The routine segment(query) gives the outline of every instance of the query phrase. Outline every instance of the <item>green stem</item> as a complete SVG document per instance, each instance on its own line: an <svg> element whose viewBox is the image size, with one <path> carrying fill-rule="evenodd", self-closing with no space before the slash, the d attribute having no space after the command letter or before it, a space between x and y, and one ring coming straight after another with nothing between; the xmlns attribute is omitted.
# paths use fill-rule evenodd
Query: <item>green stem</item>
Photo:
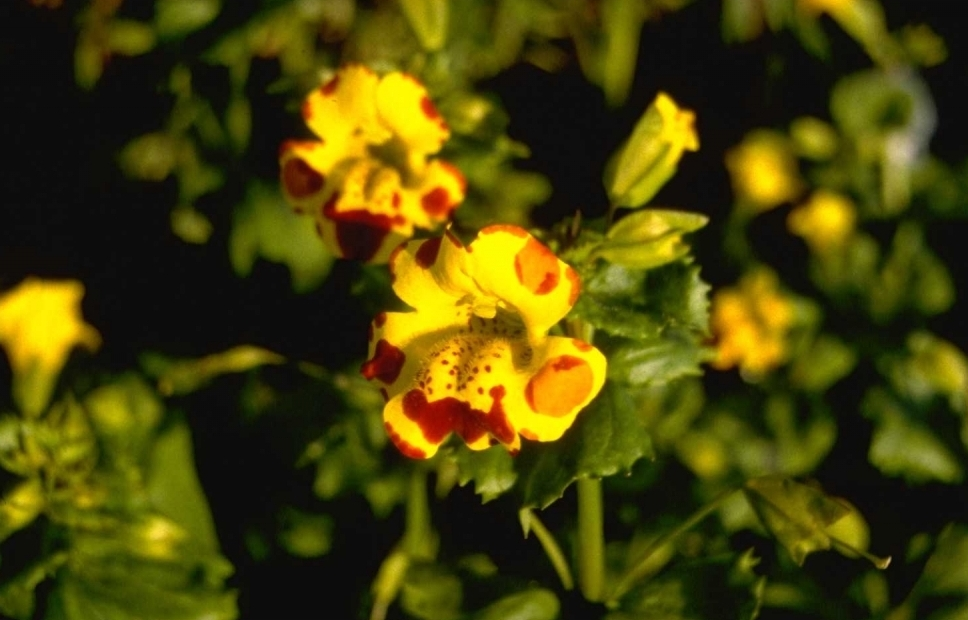
<svg viewBox="0 0 968 620"><path fill-rule="evenodd" d="M552 534L531 509L521 509L519 516L526 538L529 532L533 532L538 540L561 581L563 588L570 591L574 588L574 580L566 557Z"/></svg>
<svg viewBox="0 0 968 620"><path fill-rule="evenodd" d="M618 599L628 592L635 583L658 570L665 562L658 565L651 561L657 553L673 543L682 535L694 527L701 521L716 510L732 495L740 489L731 489L722 493L697 511L671 531L653 542L620 578L608 596L609 605L617 603Z"/></svg>
<svg viewBox="0 0 968 620"><path fill-rule="evenodd" d="M602 484L600 479L582 478L577 480L578 514L578 580L581 591L585 598L592 602L601 602L604 597L605 564Z"/></svg>
<svg viewBox="0 0 968 620"><path fill-rule="evenodd" d="M403 549L412 558L427 558L432 535L426 478L426 472L422 467L414 466L411 470L406 507L405 528L403 539Z"/></svg>

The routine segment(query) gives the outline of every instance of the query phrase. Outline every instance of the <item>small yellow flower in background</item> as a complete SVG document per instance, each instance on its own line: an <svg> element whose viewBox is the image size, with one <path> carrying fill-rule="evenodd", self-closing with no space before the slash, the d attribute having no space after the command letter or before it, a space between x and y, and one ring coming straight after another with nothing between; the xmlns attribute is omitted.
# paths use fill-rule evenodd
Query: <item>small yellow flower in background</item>
<svg viewBox="0 0 968 620"><path fill-rule="evenodd" d="M603 386L607 360L594 346L577 339L548 335L548 330L569 312L581 289L577 273L526 231L514 226L500 225L484 228L466 248L449 231L442 237L402 244L390 259L395 293L415 311L378 314L371 327L368 361L361 368L362 375L381 384L385 400L384 419L387 432L402 453L413 458L430 458L451 433L456 433L475 451L500 443L515 453L520 447L520 437L546 442L558 439Z"/></svg>
<svg viewBox="0 0 968 620"><path fill-rule="evenodd" d="M757 212L766 211L797 198L801 192L803 184L800 178L796 159L793 153L791 146L783 135L769 130L757 130L747 135L741 143L726 153L725 163L730 175L734 192L742 207Z"/></svg>
<svg viewBox="0 0 968 620"><path fill-rule="evenodd" d="M745 374L755 377L760 376L785 361L788 355L787 339L794 320L794 308L792 300L779 291L777 276L767 269L759 269L743 277L738 286L719 290L713 297L711 313L711 327L716 340L717 356L711 364L718 369L726 369L736 366Z"/></svg>
<svg viewBox="0 0 968 620"><path fill-rule="evenodd" d="M6 351L13 374L13 396L22 413L30 417L40 415L47 406L58 376L72 348L79 345L94 351L100 344L100 335L93 327L83 321L80 311L80 303L84 293L83 285L77 281L51 281L30 277L18 286L0 296L0 344Z"/></svg>
<svg viewBox="0 0 968 620"><path fill-rule="evenodd" d="M825 254L843 246L853 233L856 220L856 213L853 203L847 198L837 193L822 189L814 192L806 203L791 211L787 219L787 226L790 232L803 238L810 248L818 254Z"/></svg>
<svg viewBox="0 0 968 620"><path fill-rule="evenodd" d="M799 6L807 12L815 14L824 12L833 14L846 10L855 0L799 0Z"/></svg>
<svg viewBox="0 0 968 620"><path fill-rule="evenodd" d="M42 372L55 375L60 372L72 348L79 345L94 351L100 344L100 336L94 328L83 321L80 311L80 303L84 293L84 286L78 281L49 281L31 277L26 279L17 287L0 296L0 345L6 350L13 372L19 374L26 373L36 366Z"/></svg>
<svg viewBox="0 0 968 620"><path fill-rule="evenodd" d="M448 219L465 194L465 180L460 171L449 163L429 157L438 152L449 137L449 128L434 106L423 86L411 76L396 71L381 77L362 65L343 66L330 81L310 93L301 110L306 123L320 140L286 141L280 151L281 183L286 198L296 211L314 216L321 239L337 256L376 263L386 262L394 247L413 236L414 228L433 229Z"/></svg>

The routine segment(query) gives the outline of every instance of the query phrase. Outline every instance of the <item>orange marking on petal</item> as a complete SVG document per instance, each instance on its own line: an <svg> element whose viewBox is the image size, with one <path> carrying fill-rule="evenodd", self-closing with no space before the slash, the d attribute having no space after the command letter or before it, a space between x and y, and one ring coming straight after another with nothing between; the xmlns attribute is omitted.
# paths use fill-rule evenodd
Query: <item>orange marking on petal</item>
<svg viewBox="0 0 968 620"><path fill-rule="evenodd" d="M580 277L576 271L570 266L566 266L565 274L570 284L571 288L569 295L569 306L574 306L577 300L581 290L581 282Z"/></svg>
<svg viewBox="0 0 968 620"><path fill-rule="evenodd" d="M421 449L414 446L402 438L387 421L384 425L388 435L401 453L408 457L416 459L422 459L426 458L426 453Z"/></svg>
<svg viewBox="0 0 968 620"><path fill-rule="evenodd" d="M538 440L538 436L534 433L528 429L522 428L518 430L519 434L526 439L531 440Z"/></svg>
<svg viewBox="0 0 968 620"><path fill-rule="evenodd" d="M423 210L433 217L446 217L452 208L453 203L448 192L443 187L437 187L422 196L421 203Z"/></svg>
<svg viewBox="0 0 968 620"><path fill-rule="evenodd" d="M528 232L522 228L518 226L507 224L494 224L485 227L479 231L478 235L486 235L501 232L506 232L516 237L520 237L522 238L530 236Z"/></svg>
<svg viewBox="0 0 968 620"><path fill-rule="evenodd" d="M587 398L592 390L594 379L591 368L585 360L574 356L564 355L548 361L529 381L525 390L525 398L532 410L537 413L557 417L568 415Z"/></svg>
<svg viewBox="0 0 968 620"><path fill-rule="evenodd" d="M575 348L582 352L586 352L594 348L593 345L581 340L575 339L570 340L575 347Z"/></svg>
<svg viewBox="0 0 968 620"><path fill-rule="evenodd" d="M399 376L406 359L405 352L381 338L377 343L373 358L363 363L360 370L361 374L368 380L376 379L388 385L394 383Z"/></svg>
<svg viewBox="0 0 968 620"><path fill-rule="evenodd" d="M448 227L445 231L444 235L456 248L460 249L464 249L463 243L456 236ZM466 248L468 252L472 251L470 247Z"/></svg>
<svg viewBox="0 0 968 620"><path fill-rule="evenodd" d="M520 283L529 290L538 295L548 294L555 289L559 281L559 260L553 252L533 237L529 237L525 245L515 256L514 264L517 277Z"/></svg>
<svg viewBox="0 0 968 620"><path fill-rule="evenodd" d="M399 192L393 192L391 203L393 208L399 209L401 202L401 197Z"/></svg>
<svg viewBox="0 0 968 620"><path fill-rule="evenodd" d="M303 198L318 193L322 188L325 182L324 176L312 168L302 159L294 158L285 162L281 170L281 180L288 193L295 198Z"/></svg>

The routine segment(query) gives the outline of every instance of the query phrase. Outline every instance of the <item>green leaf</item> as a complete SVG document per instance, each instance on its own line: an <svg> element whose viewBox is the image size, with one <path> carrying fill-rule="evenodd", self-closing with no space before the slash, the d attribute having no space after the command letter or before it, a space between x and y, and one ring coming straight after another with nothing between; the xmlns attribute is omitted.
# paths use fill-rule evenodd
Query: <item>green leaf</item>
<svg viewBox="0 0 968 620"><path fill-rule="evenodd" d="M634 269L651 269L677 260L688 254L690 248L682 239L683 235L701 229L709 220L706 216L688 212L669 210L648 209L634 212L624 217L608 230L605 240L592 252L592 257L599 258Z"/></svg>
<svg viewBox="0 0 968 620"><path fill-rule="evenodd" d="M752 620L758 616L766 578L758 576L751 570L759 562L750 549L739 556L726 556L683 562L649 580L633 590L621 600L620 609L605 616L604 620L694 620L718 618Z"/></svg>
<svg viewBox="0 0 968 620"><path fill-rule="evenodd" d="M173 38L182 37L205 26L217 17L221 8L221 0L158 0L155 4L155 26L159 36L163 38Z"/></svg>
<svg viewBox="0 0 968 620"><path fill-rule="evenodd" d="M194 392L208 384L215 378L224 374L244 372L265 365L277 365L285 362L285 358L268 350L251 345L239 345L223 352L209 355L196 359L170 360L156 354L143 355L142 363L148 372L157 378L159 391L163 396L180 395Z"/></svg>
<svg viewBox="0 0 968 620"><path fill-rule="evenodd" d="M473 616L473 620L554 620L559 617L560 605L558 599L552 591L541 588L536 588L506 596L491 604Z"/></svg>
<svg viewBox="0 0 968 620"><path fill-rule="evenodd" d="M855 547L850 542L831 535L831 526L857 511L845 501L829 497L817 488L795 482L782 476L771 475L750 480L743 487L744 494L762 524L787 550L797 564L802 565L809 553L834 547L840 551L860 554L867 558L879 568L885 569L891 558L882 559L874 557Z"/></svg>
<svg viewBox="0 0 968 620"><path fill-rule="evenodd" d="M29 620L34 617L35 599L35 589L39 584L53 575L67 560L67 553L59 552L48 556L31 565L13 578L6 582L0 589L0 613L15 620Z"/></svg>
<svg viewBox="0 0 968 620"><path fill-rule="evenodd" d="M229 255L234 271L244 277L250 274L257 258L261 257L272 262L284 264L289 269L293 288L296 292L307 292L317 287L327 276L335 260L317 235L311 218L298 216L289 209L278 192L260 184L250 184L247 201L235 209L229 242Z"/></svg>
<svg viewBox="0 0 968 620"><path fill-rule="evenodd" d="M911 419L903 405L882 388L874 388L866 395L862 407L865 414L874 420L875 426L868 455L869 461L883 473L889 476L902 476L910 483L921 483L933 480L953 484L961 482L964 477L964 471L957 458L943 441L936 436L931 428L916 420Z"/></svg>
<svg viewBox="0 0 968 620"><path fill-rule="evenodd" d="M133 56L145 53L154 48L156 42L154 30L148 25L132 20L117 19L109 22L107 36L107 46L109 50L128 56Z"/></svg>
<svg viewBox="0 0 968 620"><path fill-rule="evenodd" d="M578 417L575 423L560 440L552 443L529 445L518 457L524 507L545 508L561 496L566 488L578 478L610 476L630 469L635 462L644 457L652 457L651 441L627 388L618 385L608 380L599 395Z"/></svg>
<svg viewBox="0 0 968 620"><path fill-rule="evenodd" d="M415 564L408 569L400 591L400 605L407 614L420 620L455 620L460 617L460 608L463 597L463 591L460 579L440 566L432 564Z"/></svg>
<svg viewBox="0 0 968 620"><path fill-rule="evenodd" d="M477 451L471 450L464 445L460 445L455 451L454 458L459 470L459 482L462 487L473 480L475 484L475 492L482 496L482 503L486 503L496 498L511 488L514 484L517 478L512 457L503 446L495 446L483 451Z"/></svg>
<svg viewBox="0 0 968 620"><path fill-rule="evenodd" d="M651 341L636 341L618 348L609 355L608 377L617 382L636 386L662 384L684 376L696 376L702 374L701 363L712 359L714 352L710 349L698 345L693 337L680 331L669 330L663 339L655 339Z"/></svg>
<svg viewBox="0 0 968 620"><path fill-rule="evenodd" d="M857 363L857 355L853 349L839 339L831 335L821 334L811 344L805 352L796 357L790 369L790 379L793 385L810 392L823 393L838 381L850 373Z"/></svg>
<svg viewBox="0 0 968 620"><path fill-rule="evenodd" d="M417 38L424 49L431 52L439 50L444 44L448 35L449 8L450 4L449 0L401 0L400 5Z"/></svg>

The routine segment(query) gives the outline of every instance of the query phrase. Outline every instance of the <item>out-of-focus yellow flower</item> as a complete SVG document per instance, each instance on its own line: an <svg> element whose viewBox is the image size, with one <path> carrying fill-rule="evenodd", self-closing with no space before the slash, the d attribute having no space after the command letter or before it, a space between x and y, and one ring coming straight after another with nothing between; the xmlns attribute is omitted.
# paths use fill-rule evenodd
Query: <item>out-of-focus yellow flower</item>
<svg viewBox="0 0 968 620"><path fill-rule="evenodd" d="M431 229L448 220L465 193L465 179L458 169L442 160L429 158L440 150L451 133L423 87L414 77L397 71L381 77L362 65L351 65L341 68L332 79L309 94L302 109L304 119L319 141L285 141L280 152L281 180L285 196L297 212L314 216L319 234L328 247L340 257L378 263L386 261L394 248L414 234L414 227Z"/></svg>
<svg viewBox="0 0 968 620"><path fill-rule="evenodd" d="M384 419L387 432L402 453L413 458L429 458L452 432L457 433L471 449L480 450L499 443L516 453L520 446L520 436L537 441L555 441L571 426L580 410L599 392L605 379L606 359L592 344L568 337L548 336L547 331L568 313L579 295L580 281L576 272L522 228L502 225L486 227L466 248L449 231L442 237L401 245L390 259L395 293L415 311L378 314L371 327L369 357L360 370L366 378L380 383L385 400Z"/></svg>
<svg viewBox="0 0 968 620"><path fill-rule="evenodd" d="M734 192L742 208L758 212L766 211L786 202L796 199L802 189L803 184L800 178L796 159L792 151L791 146L783 135L767 130L756 130L745 137L741 143L726 153L725 163L731 177Z"/></svg>
<svg viewBox="0 0 968 620"><path fill-rule="evenodd" d="M825 254L843 246L853 233L856 220L856 212L853 204L849 199L837 193L822 189L814 192L806 203L791 211L787 219L787 226L790 232L803 238L811 249L818 254Z"/></svg>
<svg viewBox="0 0 968 620"><path fill-rule="evenodd" d="M834 14L846 10L855 0L799 0L799 6L805 11L816 14L825 12L830 14Z"/></svg>
<svg viewBox="0 0 968 620"><path fill-rule="evenodd" d="M13 372L21 376L34 369L48 375L55 375L60 372L72 348L78 345L94 350L100 345L100 336L94 328L83 321L80 311L80 303L84 293L84 286L78 281L51 281L30 277L15 288L0 296L0 345L6 350Z"/></svg>
<svg viewBox="0 0 968 620"><path fill-rule="evenodd" d="M675 172L684 151L698 151L699 141L695 126L695 114L691 110L680 108L672 98L664 92L660 92L638 122L632 134L610 161L605 171L605 185L612 203L620 206L637 207L648 201Z"/></svg>
<svg viewBox="0 0 968 620"><path fill-rule="evenodd" d="M721 289L713 296L711 314L711 327L716 339L717 356L711 364L715 368L723 370L738 365L743 373L755 377L760 376L785 361L788 355L787 338L794 321L794 307L791 299L779 291L777 276L771 271L761 268L745 276L736 287Z"/></svg>

